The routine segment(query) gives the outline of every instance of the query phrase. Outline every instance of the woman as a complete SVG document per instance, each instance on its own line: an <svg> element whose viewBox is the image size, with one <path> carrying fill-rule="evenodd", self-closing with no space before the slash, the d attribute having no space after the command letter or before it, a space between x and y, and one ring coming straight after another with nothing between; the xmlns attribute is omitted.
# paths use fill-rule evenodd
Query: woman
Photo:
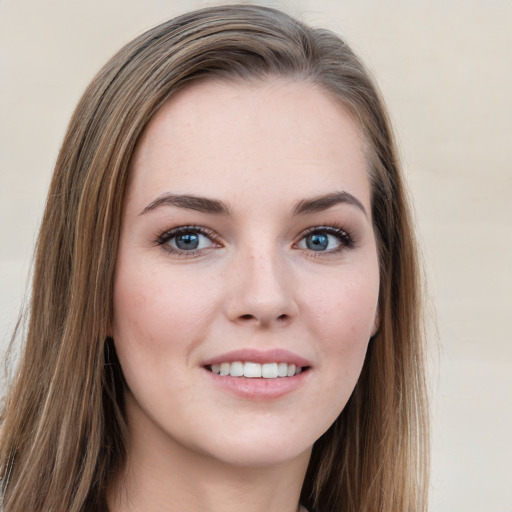
<svg viewBox="0 0 512 512"><path fill-rule="evenodd" d="M261 510L293 511L300 505L310 511L415 511L426 510L427 449L418 273L413 232L392 136L383 105L367 72L345 43L328 31L309 28L274 9L255 6L232 6L205 9L176 18L139 36L110 60L87 89L72 118L55 169L37 247L31 311L24 354L2 415L1 466L4 511Z"/></svg>

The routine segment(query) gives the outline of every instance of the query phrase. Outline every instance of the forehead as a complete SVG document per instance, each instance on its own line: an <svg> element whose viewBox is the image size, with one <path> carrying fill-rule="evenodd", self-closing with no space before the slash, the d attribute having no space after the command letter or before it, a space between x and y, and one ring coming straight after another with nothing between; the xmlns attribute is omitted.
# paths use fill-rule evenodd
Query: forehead
<svg viewBox="0 0 512 512"><path fill-rule="evenodd" d="M140 138L131 161L130 195L149 196L163 192L170 187L176 192L208 195L216 192L225 194L237 192L244 184L252 193L271 183L273 187L293 191L300 195L312 195L341 187L359 196L362 202L369 206L369 195L363 139L359 127L342 103L319 87L303 82L284 80L275 80L270 82L259 82L253 85L215 81L201 82L188 86L171 97L153 117Z"/></svg>

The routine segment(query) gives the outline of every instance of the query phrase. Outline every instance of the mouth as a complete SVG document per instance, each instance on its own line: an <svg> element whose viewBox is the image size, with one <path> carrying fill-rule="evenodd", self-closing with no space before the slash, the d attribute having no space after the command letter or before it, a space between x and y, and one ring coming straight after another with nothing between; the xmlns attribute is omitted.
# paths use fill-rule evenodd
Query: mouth
<svg viewBox="0 0 512 512"><path fill-rule="evenodd" d="M231 362L224 362L208 365L204 367L211 372L222 377L243 377L253 379L263 378L264 379L278 379L292 377L306 371L310 367L304 366L300 366L292 363L280 362L278 363L274 362L262 363L247 361L235 361Z"/></svg>
<svg viewBox="0 0 512 512"><path fill-rule="evenodd" d="M310 361L296 353L288 350L281 349L261 350L249 348L245 348L218 355L208 360L203 361L202 367L211 378L211 382L216 386L245 400L264 401L278 399L295 392L300 389L309 381L309 375L312 367Z"/></svg>

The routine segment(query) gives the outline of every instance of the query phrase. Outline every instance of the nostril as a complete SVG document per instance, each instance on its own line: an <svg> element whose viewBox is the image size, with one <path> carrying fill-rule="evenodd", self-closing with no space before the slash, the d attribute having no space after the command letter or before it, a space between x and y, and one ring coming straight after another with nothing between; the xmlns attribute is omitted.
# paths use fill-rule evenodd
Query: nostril
<svg viewBox="0 0 512 512"><path fill-rule="evenodd" d="M241 314L236 317L236 321L249 324L253 322L261 326L268 326L274 323L277 325L286 325L291 318L291 316L286 313L281 314L277 316L273 316L272 314L264 314L260 315L248 313L244 313L246 314Z"/></svg>

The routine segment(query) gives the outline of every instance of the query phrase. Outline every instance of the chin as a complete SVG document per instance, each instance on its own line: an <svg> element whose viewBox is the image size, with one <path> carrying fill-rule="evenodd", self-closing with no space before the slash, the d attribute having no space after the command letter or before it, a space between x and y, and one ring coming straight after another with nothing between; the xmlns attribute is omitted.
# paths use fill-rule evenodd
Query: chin
<svg viewBox="0 0 512 512"><path fill-rule="evenodd" d="M281 439L281 442L264 443L260 443L250 446L248 444L238 445L232 445L227 449L224 447L217 450L210 450L210 456L229 465L242 468L265 468L283 465L306 458L308 461L312 449L312 445L305 446L284 444Z"/></svg>
<svg viewBox="0 0 512 512"><path fill-rule="evenodd" d="M201 451L207 456L237 467L267 467L285 464L298 459L309 458L313 444L329 426L323 426L316 429L308 422L293 421L284 423L268 421L268 417L263 421L254 420L252 424L238 425L234 429L224 430L221 436L194 436L197 440L202 438L201 447L196 444L195 448Z"/></svg>

